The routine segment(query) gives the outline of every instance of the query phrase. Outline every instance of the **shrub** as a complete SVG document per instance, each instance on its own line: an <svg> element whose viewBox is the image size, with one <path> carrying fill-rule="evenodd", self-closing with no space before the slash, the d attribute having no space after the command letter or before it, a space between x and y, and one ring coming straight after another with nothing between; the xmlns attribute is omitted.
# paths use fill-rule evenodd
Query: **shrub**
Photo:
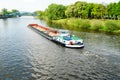
<svg viewBox="0 0 120 80"><path fill-rule="evenodd" d="M111 32L109 33L120 30L120 26L118 22L116 21L117 22L110 20L112 21L106 21L105 23L105 27L106 25L105 30L107 32Z"/></svg>
<svg viewBox="0 0 120 80"><path fill-rule="evenodd" d="M91 25L90 29L96 31L103 31L104 30L104 26L103 21L97 20L93 20L91 21Z"/></svg>

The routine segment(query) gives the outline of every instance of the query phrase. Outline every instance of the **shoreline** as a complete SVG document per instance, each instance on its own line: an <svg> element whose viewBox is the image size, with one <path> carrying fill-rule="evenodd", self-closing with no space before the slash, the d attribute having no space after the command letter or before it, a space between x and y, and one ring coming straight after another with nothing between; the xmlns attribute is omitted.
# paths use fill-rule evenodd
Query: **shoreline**
<svg viewBox="0 0 120 80"><path fill-rule="evenodd" d="M89 20L91 19L87 19L73 18L69 18L65 19L55 20L46 21L49 23L54 25L54 24L58 26L58 27L55 28L60 28L72 30L77 31L89 31L92 32L90 31L95 32L110 33L111 34L120 34L120 20L107 20L97 19L93 19Z"/></svg>

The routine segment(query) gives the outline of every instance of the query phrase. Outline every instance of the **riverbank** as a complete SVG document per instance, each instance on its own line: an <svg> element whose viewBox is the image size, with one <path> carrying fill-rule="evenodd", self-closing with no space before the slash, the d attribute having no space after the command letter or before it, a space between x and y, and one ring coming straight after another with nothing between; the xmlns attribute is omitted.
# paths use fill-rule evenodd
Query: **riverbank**
<svg viewBox="0 0 120 80"><path fill-rule="evenodd" d="M92 20L87 19L73 18L68 18L66 19L54 20L50 21L53 23L51 24L60 25L61 27L62 28L72 30L79 31L83 30L87 31L91 31L102 32L109 33L120 34L120 20L105 20L99 19L101 20L96 19L92 19Z"/></svg>
<svg viewBox="0 0 120 80"><path fill-rule="evenodd" d="M11 18L9 16L0 16L0 20L1 19Z"/></svg>

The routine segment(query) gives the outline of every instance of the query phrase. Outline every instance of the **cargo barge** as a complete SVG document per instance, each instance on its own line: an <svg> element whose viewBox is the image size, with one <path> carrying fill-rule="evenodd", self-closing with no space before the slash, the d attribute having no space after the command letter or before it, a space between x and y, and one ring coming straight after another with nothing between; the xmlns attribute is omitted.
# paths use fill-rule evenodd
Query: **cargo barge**
<svg viewBox="0 0 120 80"><path fill-rule="evenodd" d="M30 24L27 26L35 31L37 31L39 34L52 41L60 44L66 47L71 48L83 48L84 47L83 40L74 35L71 35L69 31L68 30L64 30L58 29L58 30L47 27L42 26L37 24Z"/></svg>

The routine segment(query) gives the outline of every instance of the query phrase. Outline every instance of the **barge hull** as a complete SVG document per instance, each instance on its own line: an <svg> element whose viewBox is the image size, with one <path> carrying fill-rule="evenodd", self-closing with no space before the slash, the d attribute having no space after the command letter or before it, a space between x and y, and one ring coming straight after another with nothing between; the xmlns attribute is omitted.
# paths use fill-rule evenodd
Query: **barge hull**
<svg viewBox="0 0 120 80"><path fill-rule="evenodd" d="M54 39L50 36L39 30L35 28L27 26L30 28L41 35L42 36L50 40Z"/></svg>

